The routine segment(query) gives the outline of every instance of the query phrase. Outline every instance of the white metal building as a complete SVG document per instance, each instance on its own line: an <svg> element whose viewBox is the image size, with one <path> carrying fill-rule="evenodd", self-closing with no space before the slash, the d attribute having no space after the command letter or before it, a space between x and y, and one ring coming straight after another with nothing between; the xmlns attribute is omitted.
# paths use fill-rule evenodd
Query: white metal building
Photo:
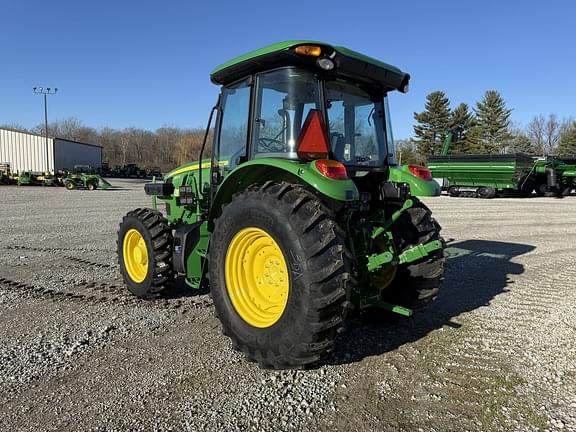
<svg viewBox="0 0 576 432"><path fill-rule="evenodd" d="M0 163L9 163L12 172L30 171L35 172L53 172L64 169L73 169L75 165L89 165L95 168L100 168L102 163L102 147L98 145L77 142L60 138L48 137L48 140L43 136L33 134L0 129Z"/></svg>

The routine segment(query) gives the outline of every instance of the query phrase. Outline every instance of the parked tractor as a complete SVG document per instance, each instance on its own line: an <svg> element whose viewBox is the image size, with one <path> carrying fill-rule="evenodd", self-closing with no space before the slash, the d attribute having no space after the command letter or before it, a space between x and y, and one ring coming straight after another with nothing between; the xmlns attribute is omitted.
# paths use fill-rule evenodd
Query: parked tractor
<svg viewBox="0 0 576 432"><path fill-rule="evenodd" d="M35 176L35 181L39 184L43 186L57 186L57 180L54 175L48 172L44 172L46 173L41 173Z"/></svg>
<svg viewBox="0 0 576 432"><path fill-rule="evenodd" d="M139 167L135 163L131 163L125 165L120 168L118 176L125 178L146 178L146 170Z"/></svg>
<svg viewBox="0 0 576 432"><path fill-rule="evenodd" d="M0 184L8 185L12 183L10 167L10 163L0 163Z"/></svg>
<svg viewBox="0 0 576 432"><path fill-rule="evenodd" d="M161 177L162 175L162 173L159 166L158 168L157 166L151 168L146 172L146 176L150 178L157 177Z"/></svg>
<svg viewBox="0 0 576 432"><path fill-rule="evenodd" d="M97 171L98 174L102 177L111 177L112 175L113 170L110 167L108 163L102 161L101 166Z"/></svg>
<svg viewBox="0 0 576 432"><path fill-rule="evenodd" d="M75 174L70 174L66 176L63 180L64 187L68 190L81 189L93 190L100 189L109 189L111 186L111 184L97 174L90 174L79 173Z"/></svg>
<svg viewBox="0 0 576 432"><path fill-rule="evenodd" d="M101 189L105 190L110 188L112 185L98 174L95 174L95 170L91 167L86 165L75 165L73 172L66 172L60 180L62 184L67 190L82 189L92 190Z"/></svg>
<svg viewBox="0 0 576 432"><path fill-rule="evenodd" d="M573 189L576 189L576 159L567 157L563 158L561 157L549 156L536 158L533 168L535 190L537 195L542 196L556 196L569 195Z"/></svg>
<svg viewBox="0 0 576 432"><path fill-rule="evenodd" d="M209 288L223 330L236 348L265 368L294 368L311 364L330 351L350 312L361 313L371 309L411 316L413 309L423 307L436 298L443 278L444 258L440 227L427 207L409 192L416 181L435 194L438 189L434 181L400 169L396 165L387 94L394 91L407 92L410 76L395 67L346 48L311 41L288 41L262 48L226 62L211 73L212 82L221 86L221 93L211 113L198 162L187 163L166 174L162 182L145 184L145 192L152 196L153 208L138 208L125 215L118 230L118 255L120 271L129 291L142 298L154 297L171 288L179 276L193 289ZM216 119L210 160L202 159L215 112ZM156 209L160 203L165 214Z"/></svg>
<svg viewBox="0 0 576 432"><path fill-rule="evenodd" d="M29 171L23 171L25 172L18 173L16 177L16 184L19 186L29 185L34 186L56 186L57 184L55 177L50 173L35 172Z"/></svg>
<svg viewBox="0 0 576 432"><path fill-rule="evenodd" d="M32 176L31 172L25 171L26 172L18 173L17 178L17 185L19 186L32 185Z"/></svg>

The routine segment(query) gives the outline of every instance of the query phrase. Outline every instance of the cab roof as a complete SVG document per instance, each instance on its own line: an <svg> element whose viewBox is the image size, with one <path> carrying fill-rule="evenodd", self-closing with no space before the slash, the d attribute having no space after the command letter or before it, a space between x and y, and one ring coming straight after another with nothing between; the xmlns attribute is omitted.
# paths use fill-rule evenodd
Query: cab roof
<svg viewBox="0 0 576 432"><path fill-rule="evenodd" d="M341 46L335 46L322 42L307 40L288 40L290 41L279 42L244 54L228 61L215 68L210 75L212 82L219 85L226 85L252 74L280 67L291 66L302 67L325 75L348 78L360 82L381 87L385 91L396 90L407 92L410 76L396 67L360 53ZM319 57L299 54L294 51L295 48L304 45L318 46L322 49ZM317 65L316 60L321 57L331 59L335 67L329 71L325 71Z"/></svg>

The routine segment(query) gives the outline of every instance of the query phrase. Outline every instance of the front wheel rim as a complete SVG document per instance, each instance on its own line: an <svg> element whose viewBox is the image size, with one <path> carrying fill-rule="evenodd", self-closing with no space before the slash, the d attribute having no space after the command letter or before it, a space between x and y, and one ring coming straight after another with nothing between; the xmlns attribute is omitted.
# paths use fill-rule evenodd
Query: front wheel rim
<svg viewBox="0 0 576 432"><path fill-rule="evenodd" d="M290 282L287 262L278 244L271 235L262 229L254 227L249 227L241 230L234 236L230 243L226 254L225 267L226 288L233 307L241 318L253 327L264 328L274 325L284 314L289 296Z"/></svg>
<svg viewBox="0 0 576 432"><path fill-rule="evenodd" d="M146 277L148 270L148 253L145 240L141 233L135 229L131 229L124 235L123 246L123 257L125 268L129 276L134 282L139 283L143 282Z"/></svg>

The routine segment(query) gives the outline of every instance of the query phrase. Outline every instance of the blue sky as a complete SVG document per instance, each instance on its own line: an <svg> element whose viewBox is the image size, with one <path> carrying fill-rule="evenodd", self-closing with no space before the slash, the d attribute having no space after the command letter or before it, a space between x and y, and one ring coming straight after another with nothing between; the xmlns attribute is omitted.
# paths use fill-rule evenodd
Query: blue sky
<svg viewBox="0 0 576 432"><path fill-rule="evenodd" d="M59 87L58 95L49 98L49 120L76 117L88 126L121 128L133 126L152 130L164 125L183 127L203 127L219 90L209 82L209 73L216 65L244 52L285 39L315 39L349 47L398 66L412 75L411 90L408 95L396 94L390 98L396 139L412 136L413 111L422 111L427 93L436 90L445 90L454 107L462 101L472 105L489 89L499 90L513 111L513 120L524 124L537 114L557 113L560 117L576 116L575 1L410 1L252 1L134 1L130 0L58 1L0 0L0 124L11 123L31 127L43 122L42 98L31 91L34 86Z"/></svg>

